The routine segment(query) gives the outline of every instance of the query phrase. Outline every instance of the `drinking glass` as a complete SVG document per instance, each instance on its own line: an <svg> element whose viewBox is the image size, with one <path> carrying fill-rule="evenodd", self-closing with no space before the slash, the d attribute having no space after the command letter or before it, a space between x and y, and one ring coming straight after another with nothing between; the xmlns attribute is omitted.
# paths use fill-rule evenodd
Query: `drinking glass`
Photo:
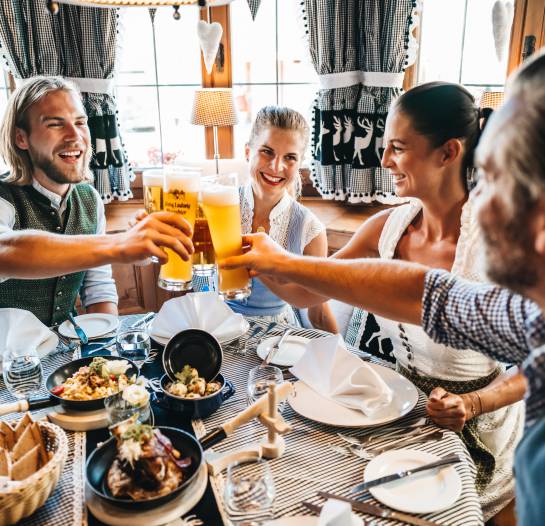
<svg viewBox="0 0 545 526"><path fill-rule="evenodd" d="M256 401L262 396L267 393L268 384L281 385L284 381L282 372L277 366L268 365L264 366L260 365L251 369L249 373L247 387L247 397L248 405L250 405ZM277 410L282 411L285 406L285 402L281 402Z"/></svg>
<svg viewBox="0 0 545 526"><path fill-rule="evenodd" d="M208 179L202 189L202 204L208 223L217 260L242 254L241 218L239 200L238 179L236 174L222 174ZM248 297L251 291L250 276L245 268L231 270L219 269L218 276L219 292L225 299L236 300Z"/></svg>
<svg viewBox="0 0 545 526"><path fill-rule="evenodd" d="M193 237L194 253L192 258L193 268L193 273L198 276L204 276L209 277L214 275L216 270L215 255L207 219L202 208L202 204L199 203L196 216Z"/></svg>
<svg viewBox="0 0 545 526"><path fill-rule="evenodd" d="M6 387L10 391L12 395L19 399L27 398L40 390L42 384L43 374L40 359L35 349L24 349L26 350L5 351L2 362L3 368L3 376Z"/></svg>
<svg viewBox="0 0 545 526"><path fill-rule="evenodd" d="M110 425L116 424L129 418L135 414L137 414L137 421L141 423L153 425L153 415L149 399L147 402L137 405L132 404L123 398L123 393L121 392L104 399L104 403Z"/></svg>
<svg viewBox="0 0 545 526"><path fill-rule="evenodd" d="M232 462L227 469L227 478L224 493L224 499L228 516L234 524L243 524L249 521L253 524L260 524L260 520L271 518L273 511L272 507L275 497L275 490L274 481L268 463L263 459L249 462Z"/></svg>
<svg viewBox="0 0 545 526"><path fill-rule="evenodd" d="M116 340L117 349L119 356L131 360L140 368L148 357L151 349L151 344L150 337L146 329L134 329L118 333Z"/></svg>
<svg viewBox="0 0 545 526"><path fill-rule="evenodd" d="M176 213L185 218L194 229L198 203L198 196L200 185L200 175L198 171L193 172L169 167L164 174L163 197L163 207L165 211ZM168 257L168 262L161 266L158 282L158 286L168 291L185 291L192 288L192 260L185 261L171 249L164 247Z"/></svg>
<svg viewBox="0 0 545 526"><path fill-rule="evenodd" d="M145 170L142 176L144 199L144 208L148 214L161 211L163 208L163 170ZM155 263L159 262L158 258L154 255L149 258Z"/></svg>

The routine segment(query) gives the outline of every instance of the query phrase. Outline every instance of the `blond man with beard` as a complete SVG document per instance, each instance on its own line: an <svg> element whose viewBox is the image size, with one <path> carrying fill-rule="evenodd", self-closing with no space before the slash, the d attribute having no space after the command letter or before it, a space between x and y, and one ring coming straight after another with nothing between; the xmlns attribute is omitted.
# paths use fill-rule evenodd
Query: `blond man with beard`
<svg viewBox="0 0 545 526"><path fill-rule="evenodd" d="M78 293L87 312L101 312L117 314L117 294L110 263L139 261L154 254L164 263L167 258L161 246L172 248L186 260L192 252L190 225L173 214L161 213L151 216L123 234L105 235L106 227L104 208L99 195L90 183L92 179L89 163L92 152L87 118L79 92L72 84L59 77L34 77L17 89L10 98L0 132L0 153L10 168L10 174L0 181L0 307L14 307L32 311L45 325L56 325L64 321L73 309Z"/></svg>
<svg viewBox="0 0 545 526"><path fill-rule="evenodd" d="M545 488L542 483L545 466L545 130L545 53L541 53L519 70L510 83L505 104L492 116L477 149L477 161L481 174L476 193L479 223L484 236L488 277L508 289L492 285L470 283L443 270L432 270L420 264L372 259L344 260L308 258L286 253L261 233L246 237L252 248L247 254L219 262L223 268L248 267L253 275L265 275L281 282L296 282L315 295L315 303L335 298L391 319L422 326L433 340L459 349L472 348L499 361L517 363L527 380L525 433L516 451L515 464L517 525L526 526L542 525L545 514ZM448 393L437 389L430 397L428 408L445 411L451 408ZM495 409L493 397L488 408L477 400L475 410L481 413Z"/></svg>

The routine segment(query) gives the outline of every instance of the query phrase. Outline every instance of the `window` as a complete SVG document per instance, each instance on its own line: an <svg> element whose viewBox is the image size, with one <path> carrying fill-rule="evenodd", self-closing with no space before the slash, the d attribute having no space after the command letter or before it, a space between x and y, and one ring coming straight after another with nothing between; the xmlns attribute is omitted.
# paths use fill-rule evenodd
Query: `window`
<svg viewBox="0 0 545 526"><path fill-rule="evenodd" d="M509 11L508 3L494 0L425 0L423 9L421 27L421 40L417 68L417 82L421 83L434 80L441 80L462 83L477 97L485 90L502 91L506 77L509 48L509 41L513 13ZM503 8L501 16L495 18L502 23L496 22L493 27L492 16L493 8L496 3Z"/></svg>
<svg viewBox="0 0 545 526"><path fill-rule="evenodd" d="M137 167L161 165L161 155L166 162L177 156L204 157L204 137L202 131L195 133L195 128L189 122L194 90L201 85L200 51L196 33L196 28L199 14L197 9L181 9L181 20L173 20L172 9L157 9L153 10L129 8L122 11L120 32L121 38L121 48L119 58L116 92L122 135L130 162Z"/></svg>
<svg viewBox="0 0 545 526"><path fill-rule="evenodd" d="M147 167L161 164L161 152L166 162L173 157L205 158L205 131L188 123L195 90L202 85L200 49L196 32L199 9L181 8L181 20L173 20L171 9L157 9L153 19L147 9L128 9L122 10L120 35L122 42L119 58L116 93L122 134L129 158L136 167ZM266 104L286 104L299 111L308 118L317 88L317 77L311 64L298 20L298 3L273 0L261 4L256 20L252 21L247 2L233 2L230 6L231 78L240 123L234 127L234 157L242 157L256 111Z"/></svg>
<svg viewBox="0 0 545 526"><path fill-rule="evenodd" d="M239 115L239 123L235 129L235 157L242 157L245 144L249 136L251 124L258 110L265 105L286 105L298 110L309 120L310 112L318 87L317 76L310 61L307 45L303 38L304 32L299 24L298 2L287 2L283 0L276 0L261 3L256 18L253 22L246 2L234 2L230 4L231 22L231 42L233 73L233 90Z"/></svg>
<svg viewBox="0 0 545 526"><path fill-rule="evenodd" d="M9 95L8 86L7 72L0 70L0 122L2 122L4 116L8 95ZM0 156L0 174L6 171L7 168Z"/></svg>

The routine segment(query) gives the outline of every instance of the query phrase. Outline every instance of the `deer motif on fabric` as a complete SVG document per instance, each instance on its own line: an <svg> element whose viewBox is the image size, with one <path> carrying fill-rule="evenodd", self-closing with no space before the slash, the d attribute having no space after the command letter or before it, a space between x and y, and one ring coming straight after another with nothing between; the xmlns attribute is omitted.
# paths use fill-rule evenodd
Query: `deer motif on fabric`
<svg viewBox="0 0 545 526"><path fill-rule="evenodd" d="M333 125L335 129L335 132L333 136L333 153L335 161L340 161L340 158L338 158L336 152L336 148L341 144L341 140L342 126L340 119L334 115L333 120Z"/></svg>
<svg viewBox="0 0 545 526"><path fill-rule="evenodd" d="M383 118L378 118L376 123L375 136L375 152L378 159L379 167L381 164L382 158L384 151L383 143L384 139L384 131L385 123Z"/></svg>
<svg viewBox="0 0 545 526"><path fill-rule="evenodd" d="M360 164L363 165L363 152L369 147L373 134L374 126L372 122L368 119L362 117L357 119L358 125L364 130L365 134L364 136L360 136L356 135L354 143L354 151L353 160L357 157Z"/></svg>
<svg viewBox="0 0 545 526"><path fill-rule="evenodd" d="M331 133L331 130L325 127L324 122L325 121L321 120L320 130L317 141L316 142L314 153L314 157L318 157L318 152L321 151L322 145L322 139L324 135Z"/></svg>

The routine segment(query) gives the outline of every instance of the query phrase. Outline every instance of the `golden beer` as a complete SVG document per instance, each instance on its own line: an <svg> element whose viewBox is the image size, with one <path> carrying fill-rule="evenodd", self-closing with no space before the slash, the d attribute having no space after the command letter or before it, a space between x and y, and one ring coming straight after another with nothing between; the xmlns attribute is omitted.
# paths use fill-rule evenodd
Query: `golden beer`
<svg viewBox="0 0 545 526"><path fill-rule="evenodd" d="M193 238L192 238L195 251L193 255L193 272L198 275L207 276L213 275L215 268L215 255L207 219L202 209L202 206L199 202L195 223Z"/></svg>
<svg viewBox="0 0 545 526"><path fill-rule="evenodd" d="M221 184L207 185L202 192L202 202L204 211L207 217L215 253L218 260L228 257L242 254L241 222L238 190L236 186ZM227 270L219 269L219 291L227 299L241 299L247 297L250 293L249 273L244 269Z"/></svg>
<svg viewBox="0 0 545 526"><path fill-rule="evenodd" d="M143 173L144 206L147 213L149 214L163 210L163 173L159 170L151 170Z"/></svg>
<svg viewBox="0 0 545 526"><path fill-rule="evenodd" d="M197 209L200 180L198 172L189 172L171 171L165 173L163 192L163 210L179 214L189 222L192 228L194 228ZM169 258L167 263L161 266L158 285L167 290L189 290L192 286L192 260L186 261L170 249L165 248Z"/></svg>

